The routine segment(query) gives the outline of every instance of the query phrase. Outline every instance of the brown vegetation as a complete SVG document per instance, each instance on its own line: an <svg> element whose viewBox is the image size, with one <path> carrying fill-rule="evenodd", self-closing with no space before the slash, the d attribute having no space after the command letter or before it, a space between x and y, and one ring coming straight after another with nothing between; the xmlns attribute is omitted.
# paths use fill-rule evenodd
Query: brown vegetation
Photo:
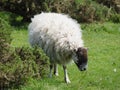
<svg viewBox="0 0 120 90"><path fill-rule="evenodd" d="M32 49L28 47L14 48L10 46L11 39L10 34L11 36L11 29L8 27L10 27L4 20L0 18L0 89L5 90L11 87L20 86L18 85L25 84L29 78L40 78L46 75L47 70L48 66L48 59L44 53L39 49L37 47L33 49Z"/></svg>
<svg viewBox="0 0 120 90"><path fill-rule="evenodd" d="M80 1L83 3L80 3L75 0L4 0L0 1L0 9L6 10L20 15L23 17L23 20L28 21L30 21L30 18L34 16L34 15L39 13L42 12L53 12L69 14L72 18L76 19L80 22L87 22L100 21L104 21L112 16L111 15L113 9L109 8L111 7L115 8L115 11L116 9L119 14L119 8L117 2L119 1L115 0L110 1L108 0L96 0L94 1L90 0L86 0ZM96 2L103 3L103 5L101 5L96 3ZM104 6L105 5L109 6L108 7Z"/></svg>

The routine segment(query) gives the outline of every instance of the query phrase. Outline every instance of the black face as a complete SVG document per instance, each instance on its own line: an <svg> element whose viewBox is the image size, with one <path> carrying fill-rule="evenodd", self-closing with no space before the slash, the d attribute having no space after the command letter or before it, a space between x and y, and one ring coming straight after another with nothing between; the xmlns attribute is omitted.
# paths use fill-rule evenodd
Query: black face
<svg viewBox="0 0 120 90"><path fill-rule="evenodd" d="M75 62L79 69L79 70L84 71L87 69L87 63L88 59L87 56L88 58L87 53L87 49L82 47L80 48L78 48L76 52L75 51L76 55L77 59L76 57L77 60Z"/></svg>

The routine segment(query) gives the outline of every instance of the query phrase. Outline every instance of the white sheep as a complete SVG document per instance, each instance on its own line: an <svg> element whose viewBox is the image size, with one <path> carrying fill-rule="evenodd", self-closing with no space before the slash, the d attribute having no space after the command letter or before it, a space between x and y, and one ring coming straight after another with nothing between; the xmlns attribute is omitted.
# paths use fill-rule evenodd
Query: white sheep
<svg viewBox="0 0 120 90"><path fill-rule="evenodd" d="M63 65L64 73L64 78L66 83L70 83L70 81L67 73L66 64L67 64L73 60L80 70L82 71L86 70L87 66L87 49L83 47L82 32L80 28L80 25L73 19L72 19L67 15L55 13L42 13L38 15L33 16L35 17L33 19L32 17L32 22L30 24L28 28L29 30L29 41L31 45L32 46L39 45L37 46L41 47L46 54L50 59L50 72L49 77L52 77L52 69L54 66L54 74L57 75L58 75L57 63L58 64Z"/></svg>

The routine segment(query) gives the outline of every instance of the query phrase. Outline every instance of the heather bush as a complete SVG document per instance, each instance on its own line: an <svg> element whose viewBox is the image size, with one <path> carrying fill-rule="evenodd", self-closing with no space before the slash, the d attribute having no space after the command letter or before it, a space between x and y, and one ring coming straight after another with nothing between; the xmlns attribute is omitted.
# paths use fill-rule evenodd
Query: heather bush
<svg viewBox="0 0 120 90"><path fill-rule="evenodd" d="M46 75L48 66L48 58L39 51L39 49L35 49L33 50L29 48L21 47L23 48L16 48L14 53L13 51L12 53L9 57L8 59L11 59L7 62L3 63L0 62L0 81L2 86L0 86L1 87L3 88L8 87L8 88L13 87L19 87L17 86L22 85L26 83L28 83L26 82L30 79L28 78L36 78L40 79Z"/></svg>
<svg viewBox="0 0 120 90"><path fill-rule="evenodd" d="M111 7L104 6L104 4L100 4L96 3L99 1L95 0L23 0L17 1L19 0L10 0L12 1L7 0L3 1L5 0L1 1L0 0L1 8L8 11L13 12L17 14L22 16L24 21L30 21L30 18L34 16L36 14L43 12L53 12L69 14L72 18L77 19L78 22L88 22L101 21L105 21L109 20L109 18L113 10L112 8L111 10Z"/></svg>
<svg viewBox="0 0 120 90"><path fill-rule="evenodd" d="M48 61L48 57L44 54L43 53L41 49L36 47L36 48L33 49L29 47L14 48L10 46L11 40L11 28L7 23L7 22L0 18L0 89L2 90L6 90L6 89L14 87L18 87L20 85L26 84L30 77L31 78L36 78L40 79L46 75L49 62Z"/></svg>
<svg viewBox="0 0 120 90"><path fill-rule="evenodd" d="M111 8L117 12L118 13L120 13L120 1L118 0L94 0L97 2L101 4L105 5L110 8Z"/></svg>
<svg viewBox="0 0 120 90"><path fill-rule="evenodd" d="M2 19L0 17L0 62L6 62L7 61L7 57L9 57L9 53L8 55L9 51L11 39L10 37L11 31L11 29L7 22L6 22Z"/></svg>
<svg viewBox="0 0 120 90"><path fill-rule="evenodd" d="M120 23L120 14L112 14L110 18L108 19L111 21L115 23Z"/></svg>

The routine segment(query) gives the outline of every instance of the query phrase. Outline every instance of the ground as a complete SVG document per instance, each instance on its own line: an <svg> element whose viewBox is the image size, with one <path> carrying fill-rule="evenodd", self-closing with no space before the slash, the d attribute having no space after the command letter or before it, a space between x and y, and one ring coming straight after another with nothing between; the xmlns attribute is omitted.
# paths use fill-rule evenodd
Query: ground
<svg viewBox="0 0 120 90"><path fill-rule="evenodd" d="M21 88L19 89L26 90L69 90L119 90L120 88L120 76L119 78L120 72L120 29L120 24L116 24L109 22L105 22L103 23L83 24L82 23L83 35L83 39L85 43L85 46L88 47L88 60L89 58L88 66L88 70L84 72L80 72L77 68L74 63L68 65L68 71L71 82L71 84L68 84L64 83L64 81L63 70L61 66L59 66L59 76L57 77L53 76L53 78L50 78L46 77L40 80L32 79L29 80L27 85L19 87ZM21 29L20 27L18 28L14 28L12 35L13 39L11 46L16 47L26 46L26 47L30 46L28 42L28 34L27 29L26 27Z"/></svg>

